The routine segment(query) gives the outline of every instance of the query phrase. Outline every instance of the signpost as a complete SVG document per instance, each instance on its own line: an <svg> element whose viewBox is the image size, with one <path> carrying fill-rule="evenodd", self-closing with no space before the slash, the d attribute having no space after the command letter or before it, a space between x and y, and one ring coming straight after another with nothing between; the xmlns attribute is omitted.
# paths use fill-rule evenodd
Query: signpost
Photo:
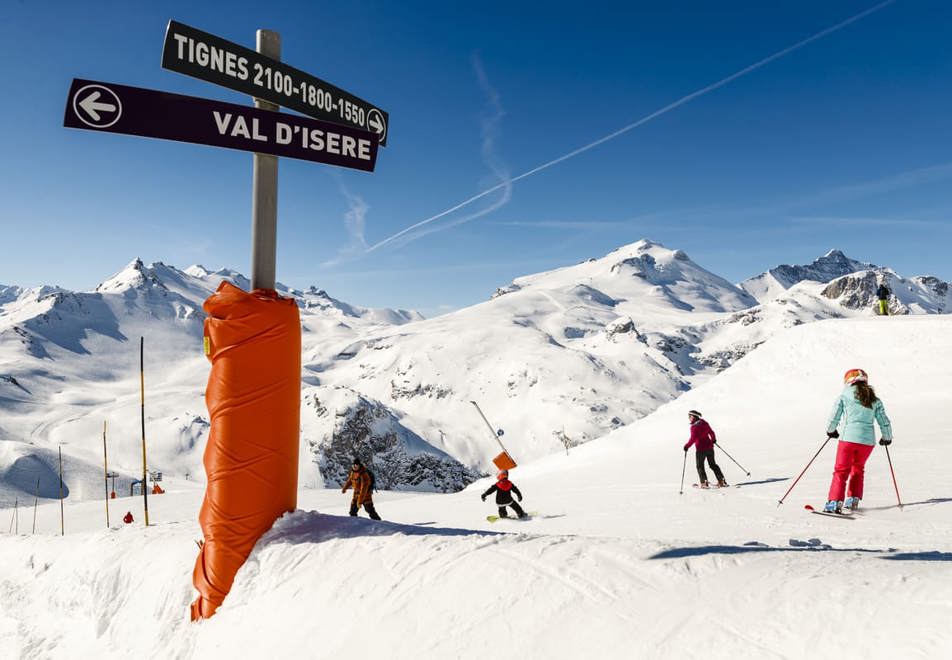
<svg viewBox="0 0 952 660"><path fill-rule="evenodd" d="M372 134L365 131L308 118L268 111L241 105L110 83L75 79L70 89L64 121L66 127L180 141L268 154L346 167L366 171L373 171L376 161L377 143Z"/></svg>
<svg viewBox="0 0 952 660"><path fill-rule="evenodd" d="M162 58L162 67L234 90L296 111L318 119L371 131L376 134L380 145L386 146L389 121L389 115L372 104L312 75L283 63L265 53L255 51L175 21L170 21L167 29Z"/></svg>
<svg viewBox="0 0 952 660"><path fill-rule="evenodd" d="M67 98L64 127L185 142L253 152L252 217L252 300L272 310L261 317L274 322L273 335L246 342L241 355L264 350L279 357L269 369L252 370L242 378L252 383L231 383L218 393L272 390L242 407L243 420L259 410L282 410L288 418L268 429L272 437L251 440L242 433L212 414L213 427L205 457L206 468L243 445L253 444L256 457L269 450L273 470L294 475L293 483L284 478L282 488L262 488L259 494L246 497L220 485L208 488L199 518L209 546L201 544L192 579L200 594L191 607L192 620L213 616L251 546L279 515L296 507L297 447L299 440L300 323L296 306L275 293L278 163L279 156L373 172L379 147L386 144L389 120L387 113L361 99L318 78L282 63L280 34L269 30L257 30L257 52L170 20L164 44L162 66L252 96L254 107L92 80L74 79ZM138 485L144 497L145 525L149 526L147 479L152 478L156 495L161 493L162 472L148 472L146 459L144 389L144 339L140 341L140 367L143 476L130 484L130 497ZM60 473L61 533L64 533L62 463ZM106 464L104 427L104 479L115 478ZM223 362L213 357L211 382ZM220 318L217 322L241 325L245 319ZM301 112L305 117L278 112L282 106ZM230 532L216 536L213 530L225 528ZM275 342L284 349L275 351Z"/></svg>

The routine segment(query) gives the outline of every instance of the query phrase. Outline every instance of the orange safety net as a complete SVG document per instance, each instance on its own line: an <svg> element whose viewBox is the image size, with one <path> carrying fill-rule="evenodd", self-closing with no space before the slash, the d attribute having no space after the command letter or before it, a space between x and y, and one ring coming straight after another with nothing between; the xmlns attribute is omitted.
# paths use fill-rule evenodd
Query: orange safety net
<svg viewBox="0 0 952 660"><path fill-rule="evenodd" d="M258 290L248 293L224 280L203 306L209 317L205 321L205 352L212 365L205 397L211 420L211 429L204 457L207 480L206 494L199 516L205 540L193 570L193 583L200 595L191 605L192 621L212 616L228 594L235 576L261 535L284 513L296 509L300 409L301 329L297 305L293 299L283 298L271 290Z"/></svg>

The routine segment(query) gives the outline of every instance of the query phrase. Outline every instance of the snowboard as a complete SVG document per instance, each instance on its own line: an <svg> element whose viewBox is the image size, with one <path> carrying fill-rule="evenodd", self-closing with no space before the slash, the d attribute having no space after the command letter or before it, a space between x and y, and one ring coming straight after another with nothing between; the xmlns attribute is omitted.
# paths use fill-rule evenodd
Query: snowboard
<svg viewBox="0 0 952 660"><path fill-rule="evenodd" d="M540 514L537 512L525 512L528 514L523 518L519 518L515 516L502 517L497 515L489 515L486 517L488 522L493 523L497 522L499 520L512 520L520 522L524 522L530 520L534 517Z"/></svg>
<svg viewBox="0 0 952 660"><path fill-rule="evenodd" d="M848 512L845 508L843 513L828 512L814 509L811 505L805 505L805 509L814 514L829 517L833 517L843 519L853 519L853 512Z"/></svg>

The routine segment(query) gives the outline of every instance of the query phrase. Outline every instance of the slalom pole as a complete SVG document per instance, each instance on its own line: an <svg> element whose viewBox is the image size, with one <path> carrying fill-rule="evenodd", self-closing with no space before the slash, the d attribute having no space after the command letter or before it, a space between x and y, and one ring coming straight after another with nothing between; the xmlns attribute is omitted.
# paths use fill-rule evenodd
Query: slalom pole
<svg viewBox="0 0 952 660"><path fill-rule="evenodd" d="M110 526L109 507L109 478L107 456L106 431L107 427L107 423L104 419L103 430L104 469L105 499L105 509L107 530Z"/></svg>
<svg viewBox="0 0 952 660"><path fill-rule="evenodd" d="M61 510L61 535L65 536L65 531L63 495L63 490L64 486L63 481L62 454L61 447L58 448L59 454L59 487Z"/></svg>
<svg viewBox="0 0 952 660"><path fill-rule="evenodd" d="M35 489L35 495L33 517L32 534L35 534L35 530L36 516L38 499L39 481L41 479L37 478Z"/></svg>
<svg viewBox="0 0 952 660"><path fill-rule="evenodd" d="M11 517L11 520L10 525L8 530L8 534L13 533L14 527L14 523L16 516L16 502L17 500L15 498L15 509Z"/></svg>
<svg viewBox="0 0 952 660"><path fill-rule="evenodd" d="M495 440L499 445L502 451L508 454L508 452L502 443L496 431L489 422L480 408L477 402L471 400L470 403L472 403L483 420L486 424Z"/></svg>
<svg viewBox="0 0 952 660"><path fill-rule="evenodd" d="M813 457L784 495L778 502L778 506L782 505L785 499L802 477L828 443L832 436L828 436L825 442L821 446Z"/></svg>
<svg viewBox="0 0 952 660"><path fill-rule="evenodd" d="M683 495L683 488L686 470L687 450L684 451L684 456L681 482L679 494Z"/></svg>
<svg viewBox="0 0 952 660"><path fill-rule="evenodd" d="M895 475L891 461L888 445L884 445L886 452L890 470L892 477L897 498L898 505L901 511L903 506L898 489Z"/></svg>
<svg viewBox="0 0 952 660"><path fill-rule="evenodd" d="M18 498L15 498L14 521L15 519L14 534L18 535L18 524L19 520L18 511Z"/></svg>
<svg viewBox="0 0 952 660"><path fill-rule="evenodd" d="M147 488L147 471L146 448L145 425L144 400L144 337L140 337L140 400L141 422L142 450L142 460L143 464L142 475L142 487L144 506L144 514L145 526L149 527L149 518Z"/></svg>
<svg viewBox="0 0 952 660"><path fill-rule="evenodd" d="M722 452L731 460L742 470L746 472L746 476L751 476L751 473L742 466L725 450L717 443L715 443L715 447L719 448L721 452Z"/></svg>

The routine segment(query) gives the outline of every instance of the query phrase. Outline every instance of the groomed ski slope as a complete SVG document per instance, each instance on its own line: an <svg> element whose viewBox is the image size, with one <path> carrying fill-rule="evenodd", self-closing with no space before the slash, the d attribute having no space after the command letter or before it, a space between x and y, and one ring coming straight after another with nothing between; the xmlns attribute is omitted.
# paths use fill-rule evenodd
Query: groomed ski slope
<svg viewBox="0 0 952 660"><path fill-rule="evenodd" d="M0 537L0 657L299 657L330 658L352 653L392 658L483 658L500 654L525 658L939 658L952 653L952 487L949 482L947 413L952 392L947 372L952 360L952 319L939 316L825 321L786 330L723 373L650 416L599 440L512 471L530 509L543 514L530 522L484 522L495 507L478 499L488 480L455 495L380 493L377 508L390 523L346 517L347 497L334 490L302 490L299 512L282 519L259 543L216 618L196 625L186 622L201 490L191 483L169 483L167 495L150 498L154 527L140 528L141 502L117 499L112 511L133 509L137 525L106 531L101 502L67 505L67 537L58 537L59 506L40 507L40 536ZM825 438L824 425L846 368L866 368L893 421L896 438L891 450L905 508L899 511L882 448L877 446L868 464L866 510L858 520L839 520L807 514L803 504L822 505L833 464L832 441L781 508L777 501ZM718 460L735 488L706 492L689 487L697 479L689 460L684 495L678 493L687 428L686 410L701 409L728 451L753 473L748 478L721 453Z"/></svg>

